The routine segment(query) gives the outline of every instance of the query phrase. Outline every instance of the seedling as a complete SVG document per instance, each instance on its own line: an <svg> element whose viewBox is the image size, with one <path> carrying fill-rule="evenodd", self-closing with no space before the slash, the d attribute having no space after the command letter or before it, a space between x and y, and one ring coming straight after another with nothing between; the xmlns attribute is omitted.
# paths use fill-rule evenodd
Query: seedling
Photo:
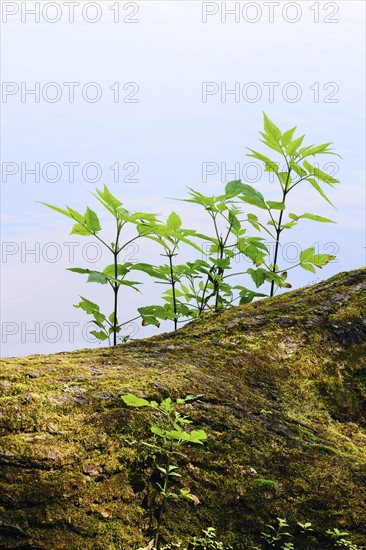
<svg viewBox="0 0 366 550"><path fill-rule="evenodd" d="M199 499L191 493L189 488L185 487L181 487L178 492L173 486L174 482L181 477L178 465L173 463L175 457L181 456L180 448L184 445L191 444L196 444L203 445L203 441L207 439L206 431L202 430L189 430L188 427L193 422L178 411L176 407L193 401L202 396L197 396L189 395L183 399L177 399L174 404L170 398L166 398L159 403L155 401L150 401L137 397L132 394L127 394L121 398L126 405L139 408L146 407L151 409L158 413L157 422L153 421L150 425L150 430L156 437L160 441L160 445L152 445L155 451L157 450L163 458L163 462L157 466L158 471L162 474L162 482L157 484L158 490L160 497L160 504L155 532L153 547L158 550L161 527L167 501L173 499L186 498L193 501L196 505L199 504Z"/></svg>

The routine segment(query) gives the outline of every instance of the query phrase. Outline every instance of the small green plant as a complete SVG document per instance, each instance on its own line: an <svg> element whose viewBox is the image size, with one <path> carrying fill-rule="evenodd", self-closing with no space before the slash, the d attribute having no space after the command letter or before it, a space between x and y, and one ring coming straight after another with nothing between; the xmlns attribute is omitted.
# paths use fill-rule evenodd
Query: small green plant
<svg viewBox="0 0 366 550"><path fill-rule="evenodd" d="M182 201L201 205L211 218L213 229L213 235L200 234L200 237L210 244L207 261L201 262L194 266L202 275L197 292L192 285L199 315L207 309L216 309L231 306L235 300L239 299L241 304L250 302L255 297L262 297L266 295L249 290L241 285L232 285L226 280L231 277L240 275L244 273L231 272L233 262L241 253L255 263L268 254L268 249L263 243L263 237L246 237L246 229L242 225L249 220L240 220L241 211L233 202L233 196L230 192L217 196L206 196L190 188L189 198Z"/></svg>
<svg viewBox="0 0 366 550"><path fill-rule="evenodd" d="M269 532L262 532L262 537L269 546L276 548L280 548L284 550L288 550L294 547L292 542L284 540L283 539L289 538L293 538L293 536L287 529L289 526L286 519L278 517L277 520L277 525L273 526L268 524L266 526Z"/></svg>
<svg viewBox="0 0 366 550"><path fill-rule="evenodd" d="M166 224L159 223L147 224L145 223L141 230L147 229L151 239L155 241L163 248L164 252L162 255L168 259L168 264L156 267L148 264L140 264L140 268L150 275L157 279L160 284L167 285L171 287L163 293L163 298L166 303L164 306L147 306L143 307L138 310L145 320L145 322L150 322L157 325L159 318L164 318L165 312L170 312L170 316L173 315L174 329L177 330L178 324L178 320L183 317L188 317L192 316L192 310L184 303L180 299L184 294L177 287L186 271L186 266L177 266L174 260L178 253L180 245L183 243L187 244L200 252L200 247L190 238L197 236L196 231L182 228L182 221L178 214L173 211L168 218Z"/></svg>
<svg viewBox="0 0 366 550"><path fill-rule="evenodd" d="M93 302L81 296L81 302L74 307L83 309L86 313L93 316L93 322L99 330L90 332L101 341L113 339L113 346L118 343L118 335L123 325L131 322L131 320L122 323L118 322L118 299L121 286L127 286L137 291L140 283L126 278L133 270L138 270L140 265L127 262L120 264L118 255L132 243L144 236L149 238L149 230L145 229L147 224L151 226L158 222L155 214L138 212L133 214L124 208L122 202L112 195L105 185L103 190L96 189L95 197L113 217L115 221L115 232L114 241L110 243L101 238L99 234L102 229L97 213L87 207L85 214L83 215L68 206L64 209L45 203L41 203L71 219L74 223L70 233L82 236L94 236L112 255L113 263L109 265L101 272L82 268L68 268L72 272L88 275L88 281L103 284L109 284L113 292L113 312L108 316L102 313L99 306ZM127 225L135 227L136 234L131 238L127 238L126 242L121 242L122 232Z"/></svg>
<svg viewBox="0 0 366 550"><path fill-rule="evenodd" d="M232 546L226 546L221 542L217 540L216 530L212 527L208 527L206 530L202 530L204 536L198 538L194 536L190 544L190 548L193 550L228 550L232 548Z"/></svg>
<svg viewBox="0 0 366 550"><path fill-rule="evenodd" d="M150 401L137 397L132 394L122 396L123 403L131 407L146 407L154 410L157 414L157 422L153 421L150 426L151 431L156 437L160 441L160 445L155 445L147 444L161 455L163 459L162 463L157 466L158 471L162 474L162 481L157 484L160 497L160 503L153 542L153 547L159 549L159 541L162 523L167 501L171 499L187 498L193 501L196 505L199 504L199 499L191 493L189 488L185 487L181 487L178 492L173 483L181 476L178 465L173 463L175 457L183 456L179 449L184 445L189 444L197 444L202 445L207 436L204 430L189 430L188 427L193 422L178 411L176 406L184 405L195 400L200 396L189 395L183 399L177 399L174 405L171 398L166 398L159 403L154 400Z"/></svg>
<svg viewBox="0 0 366 550"><path fill-rule="evenodd" d="M277 522L275 526L266 524L267 531L262 533L262 538L264 539L266 548L270 547L282 550L290 550L299 548L308 550L311 547L332 549L339 548L346 548L350 550L360 550L362 549L349 540L349 532L341 531L337 528L329 529L324 533L315 530L310 522L303 523L299 522L291 529L286 519L281 518L277 518ZM328 542L326 542L325 538L328 538ZM285 540L289 538L293 540Z"/></svg>
<svg viewBox="0 0 366 550"><path fill-rule="evenodd" d="M232 545L225 545L217 539L216 529L213 527L209 527L206 529L202 529L202 535L198 537L196 536L192 537L186 545L181 541L171 542L163 546L160 550L171 550L175 549L186 550L228 550L232 549ZM148 550L146 548L139 550Z"/></svg>
<svg viewBox="0 0 366 550"><path fill-rule="evenodd" d="M340 531L338 528L334 528L326 531L326 532L334 543L335 548L346 548L350 550L360 550L358 546L352 543L349 539L349 533L344 531Z"/></svg>
<svg viewBox="0 0 366 550"><path fill-rule="evenodd" d="M229 182L226 186L226 194L237 195L241 201L267 212L268 220L264 225L256 215L248 212L247 217L250 224L258 231L263 231L270 236L274 243L274 255L273 262L269 265L260 257L257 266L264 265L256 270L248 269L258 289L266 281L270 282L270 296L274 295L276 287L292 287L286 282L287 272L277 265L281 238L284 231L292 228L302 219L311 220L323 223L334 223L330 219L311 213L298 214L288 213L288 219L284 221L284 214L287 207L288 196L299 184L303 185L307 181L328 203L332 204L322 187L323 183L333 188L339 181L313 164L309 162L307 158L326 154L339 156L330 148L331 142L318 145L310 145L301 147L305 136L294 138L296 127L291 128L283 133L264 113L264 132L260 132L262 138L261 142L280 156L280 161L275 161L258 151L248 148L248 155L263 163L266 172L274 173L280 188L279 201L265 200L262 194L251 186L238 181ZM321 268L336 257L328 254L315 254L315 248L311 247L301 252L298 264L294 265L290 269L300 266L304 269L315 273L317 268Z"/></svg>

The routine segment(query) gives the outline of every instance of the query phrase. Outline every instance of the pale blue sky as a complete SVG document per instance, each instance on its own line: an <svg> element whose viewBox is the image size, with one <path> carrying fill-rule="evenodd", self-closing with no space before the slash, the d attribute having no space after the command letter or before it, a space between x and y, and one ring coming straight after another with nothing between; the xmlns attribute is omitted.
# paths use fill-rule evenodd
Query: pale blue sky
<svg viewBox="0 0 366 550"><path fill-rule="evenodd" d="M64 271L67 266L101 266L110 262L106 257L96 264L84 261L81 251L89 240L69 236L70 223L33 201L38 200L83 209L86 204L95 205L89 191L106 183L128 208L166 213L176 208L187 226L206 228L206 222L195 207L171 201L165 197L184 197L188 185L208 194L221 194L223 181L237 178L217 172L202 182L202 164L208 162L230 168L239 162L241 170L251 159L245 157L245 146L265 150L258 140L264 110L283 130L296 125L310 144L331 141L344 160L330 157L341 183L330 195L338 210L333 209L307 187L300 190L291 205L292 212L312 212L334 219L338 225L305 222L285 238L289 254L318 242L319 252L337 251L337 260L315 274L294 270L292 280L295 288L365 264L365 156L364 123L365 62L364 41L365 6L362 1L314 2L278 3L271 23L267 3L257 2L257 11L240 1L239 22L231 15L222 23L221 3L177 0L120 2L120 22L114 23L116 2L103 1L93 3L82 1L75 8L73 24L63 2L54 2L60 8L42 12L45 2L40 2L40 23L34 21L34 15L21 12L20 2L3 2L1 57L3 87L2 100L2 264L2 356L48 353L89 346L81 330L89 318L72 307L81 293L110 309L111 297L105 287L85 283L83 277ZM138 306L158 302L160 288L148 281L142 295L126 293L126 319L133 317ZM54 176L53 167L38 183L21 168L29 168L39 162L41 171L50 162L61 166L59 182L46 181ZM239 86L240 96L227 95L223 102L219 92L202 101L202 82L215 83L218 90ZM101 169L101 181L92 184L83 177L82 168L89 163L96 163ZM111 167L119 162L124 178L138 165L137 181L114 182ZM253 182L254 173L249 171L247 180L271 199L276 196L263 177ZM154 261L155 251L145 243L139 251L130 250L141 261ZM135 103L113 102L118 81L122 98L138 89ZM96 82L103 95L95 104L84 99L81 90L92 100L95 89L84 85ZM22 81L24 90L40 85L39 103L30 94L21 102ZM69 103L67 82L76 82L74 103ZM155 333L156 329L135 327L137 338ZM85 13L92 20L99 12L100 20L94 24L84 20L86 4L96 4ZM77 163L74 182L69 181L69 163ZM70 246L63 243L76 243L74 263L69 262ZM39 247L39 254L22 257L21 251ZM68 323L76 323L74 341L70 342ZM62 94L59 101L53 103L48 100L58 89ZM269 101L269 83L276 83L273 101ZM55 251L61 255L58 262L47 261ZM218 11L202 22L203 12ZM290 101L300 89L302 97L296 102ZM40 341L26 331L34 328ZM254 103L253 94L259 90L261 97ZM136 19L136 23L122 22L125 17ZM17 87L19 92L3 96ZM36 3L27 1L28 10ZM47 21L61 16L57 23ZM92 167L86 177L93 178ZM226 2L227 9L236 3ZM12 166L18 173L10 175ZM58 87L46 86L53 81Z"/></svg>

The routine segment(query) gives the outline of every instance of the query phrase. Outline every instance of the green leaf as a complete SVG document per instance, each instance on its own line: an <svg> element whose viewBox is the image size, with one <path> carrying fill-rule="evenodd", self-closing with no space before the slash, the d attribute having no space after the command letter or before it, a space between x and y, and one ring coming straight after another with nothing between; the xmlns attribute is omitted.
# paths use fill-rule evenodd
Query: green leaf
<svg viewBox="0 0 366 550"><path fill-rule="evenodd" d="M294 154L301 145L305 136L306 135L304 135L300 137L289 143L291 144L287 145L286 150L287 154L291 156Z"/></svg>
<svg viewBox="0 0 366 550"><path fill-rule="evenodd" d="M297 220L289 223L284 224L281 229L283 230L284 229L289 229L297 225Z"/></svg>
<svg viewBox="0 0 366 550"><path fill-rule="evenodd" d="M94 282L102 284L106 284L108 283L108 279L104 274L94 271L96 272L91 272L87 280L87 282Z"/></svg>
<svg viewBox="0 0 366 550"><path fill-rule="evenodd" d="M167 432L159 428L157 425L153 424L150 428L151 432L160 437L165 438L166 438L167 434Z"/></svg>
<svg viewBox="0 0 366 550"><path fill-rule="evenodd" d="M333 203L332 203L323 190L320 186L315 179L309 177L307 180L318 193L330 204L334 207Z"/></svg>
<svg viewBox="0 0 366 550"><path fill-rule="evenodd" d="M99 311L95 310L94 309L93 314L96 323L100 328L104 328L103 325L104 321L106 320L106 316L98 310Z"/></svg>
<svg viewBox="0 0 366 550"><path fill-rule="evenodd" d="M209 209L213 209L215 202L215 197L212 197L206 196L193 189L188 187L188 188L190 192L189 194L191 198L189 199L182 199L184 203L185 202L189 202L201 205Z"/></svg>
<svg viewBox="0 0 366 550"><path fill-rule="evenodd" d="M105 184L102 192L100 189L96 189L98 196L98 201L100 196L103 200L111 209L115 211L121 206L122 206L122 202L117 199L109 190Z"/></svg>
<svg viewBox="0 0 366 550"><path fill-rule="evenodd" d="M278 175L279 179L283 185L284 186L288 186L289 183L291 183L291 177L288 172L279 172Z"/></svg>
<svg viewBox="0 0 366 550"><path fill-rule="evenodd" d="M191 246L197 250L198 251L202 253L202 249L197 244L193 242L189 239L185 237L185 234L189 232L190 234L190 231L188 230L180 230L179 236L179 240ZM194 235L197 237L200 235L196 234Z"/></svg>
<svg viewBox="0 0 366 550"><path fill-rule="evenodd" d="M190 443L203 444L203 441L207 439L207 435L205 431L201 429L199 430L192 430L192 431L189 435L189 441Z"/></svg>
<svg viewBox="0 0 366 550"><path fill-rule="evenodd" d="M122 277L126 275L130 270L132 268L132 264L128 263L124 264L117 264L117 277ZM103 274L107 277L111 278L115 278L115 266L114 264L110 264L103 270Z"/></svg>
<svg viewBox="0 0 366 550"><path fill-rule="evenodd" d="M336 257L328 254L315 254L314 246L305 250L300 253L300 259L301 265L304 269L313 270L303 266L302 264L311 264L316 267L321 268L326 265Z"/></svg>
<svg viewBox="0 0 366 550"><path fill-rule="evenodd" d="M133 265L130 269L144 272L151 276L161 279L165 280L169 280L169 272L165 270L166 266L156 267L150 264L142 263L138 263Z"/></svg>
<svg viewBox="0 0 366 550"><path fill-rule="evenodd" d="M334 255L324 254L316 254L313 259L313 263L316 267L321 268L328 264L328 263L336 258Z"/></svg>
<svg viewBox="0 0 366 550"><path fill-rule="evenodd" d="M268 272L262 268L255 270L251 268L250 267L247 271L247 272L251 277L255 284L257 288L263 284L265 282L266 278L266 273Z"/></svg>
<svg viewBox="0 0 366 550"><path fill-rule="evenodd" d="M181 227L182 223L181 218L173 211L170 215L167 220L167 225L168 229L173 230L171 231L176 231Z"/></svg>
<svg viewBox="0 0 366 550"><path fill-rule="evenodd" d="M339 181L317 167L312 166L309 162L305 160L303 163L304 167L311 173L319 180L324 182L330 185L337 183L339 183Z"/></svg>
<svg viewBox="0 0 366 550"><path fill-rule="evenodd" d="M261 141L264 144L270 148L283 155L283 152L281 147L275 139L261 132L260 133L264 139L259 141Z"/></svg>
<svg viewBox="0 0 366 550"><path fill-rule="evenodd" d="M311 155L322 154L337 154L335 153L334 153L330 150L328 148L332 143L333 142L330 142L316 146L312 146L308 148L307 149L302 155L302 159L306 157Z"/></svg>
<svg viewBox="0 0 366 550"><path fill-rule="evenodd" d="M76 218L70 213L69 209L67 210L54 206L44 202L38 201L34 201L40 204L42 204L53 210L62 214L69 218L74 219Z"/></svg>
<svg viewBox="0 0 366 550"><path fill-rule="evenodd" d="M315 252L314 246L304 250L300 252L300 262L308 262L313 263L313 260Z"/></svg>
<svg viewBox="0 0 366 550"><path fill-rule="evenodd" d="M225 187L225 193L229 195L237 195L241 193L243 188L243 183L239 180L235 180L227 183Z"/></svg>
<svg viewBox="0 0 366 550"><path fill-rule="evenodd" d="M85 226L78 223L72 227L72 229L69 235L76 234L84 236L88 236L92 235L92 232L87 228Z"/></svg>
<svg viewBox="0 0 366 550"><path fill-rule="evenodd" d="M282 136L281 141L282 145L285 147L290 143L292 139L297 127L296 126L291 129L287 130Z"/></svg>
<svg viewBox="0 0 366 550"><path fill-rule="evenodd" d="M100 223L97 214L92 210L91 210L88 206L85 214L84 217L85 224L89 230L95 233L99 232L101 229Z"/></svg>
<svg viewBox="0 0 366 550"><path fill-rule="evenodd" d="M312 220L323 223L335 223L333 220L317 215L309 213L306 213L299 216L298 215L298 219L303 218Z"/></svg>
<svg viewBox="0 0 366 550"><path fill-rule="evenodd" d="M85 223L84 222L84 219L83 215L79 213L75 210L71 208L68 206L66 206L68 212L70 213L71 217L81 224Z"/></svg>
<svg viewBox="0 0 366 550"><path fill-rule="evenodd" d="M270 158L252 149L248 148L247 149L252 152L249 155L249 153L246 155L257 159L260 160L265 163L266 167L266 171L271 172L269 171L278 172L278 164L270 159Z"/></svg>
<svg viewBox="0 0 366 550"><path fill-rule="evenodd" d="M140 398L132 394L127 394L123 396L121 396L121 397L124 403L129 406L136 407L151 407L151 403L148 401L142 398Z"/></svg>
<svg viewBox="0 0 366 550"><path fill-rule="evenodd" d="M245 251L248 247L248 240L245 238L239 238L237 242L237 247L239 251L239 252L244 253Z"/></svg>
<svg viewBox="0 0 366 550"><path fill-rule="evenodd" d="M81 274L90 274L91 272L91 270L82 268L67 268L69 271Z"/></svg>
<svg viewBox="0 0 366 550"><path fill-rule="evenodd" d="M248 212L247 216L249 223L258 231L260 231L260 227L258 223L258 217L253 214L249 213Z"/></svg>
<svg viewBox="0 0 366 550"><path fill-rule="evenodd" d="M315 267L311 264L301 263L300 266L304 269L313 273L316 273L316 271Z"/></svg>
<svg viewBox="0 0 366 550"><path fill-rule="evenodd" d="M158 319L165 320L172 319L176 318L174 312L168 305L167 310L165 307L158 305L152 305L150 306L146 306L138 308L138 311L142 318L145 324L152 324L159 327L160 325Z"/></svg>
<svg viewBox="0 0 366 550"><path fill-rule="evenodd" d="M263 263L265 258L267 254L261 251L254 245L249 245L243 250L243 254L252 260L253 262L257 267Z"/></svg>
<svg viewBox="0 0 366 550"><path fill-rule="evenodd" d="M271 209L280 210L284 210L285 208L285 206L284 202L271 201L267 201L267 206Z"/></svg>
<svg viewBox="0 0 366 550"><path fill-rule="evenodd" d="M302 167L295 162L294 161L290 161L289 166L290 164L290 168L296 172L296 174L300 176L300 178L303 178L307 173Z"/></svg>
<svg viewBox="0 0 366 550"><path fill-rule="evenodd" d="M279 168L278 164L274 163L266 163L265 166L265 172L271 172L269 173L275 172L273 173L278 173L279 169Z"/></svg>
<svg viewBox="0 0 366 550"><path fill-rule="evenodd" d="M240 222L236 215L231 211L229 211L228 218L229 223L231 227L231 231L235 233L236 233L240 230L241 226Z"/></svg>
<svg viewBox="0 0 366 550"><path fill-rule="evenodd" d="M268 254L269 252L268 247L261 241L265 240L260 237L248 237L247 239L248 243L253 244L258 248L259 248L264 251Z"/></svg>
<svg viewBox="0 0 366 550"><path fill-rule="evenodd" d="M102 341L104 341L108 339L108 335L106 334L102 331L90 331L90 333L98 339Z"/></svg>
<svg viewBox="0 0 366 550"><path fill-rule="evenodd" d="M239 304L241 305L251 303L255 296L256 297L265 297L268 295L264 294L255 292L239 285L234 287L236 289L240 290L239 294L240 300Z"/></svg>
<svg viewBox="0 0 366 550"><path fill-rule="evenodd" d="M109 315L108 319L113 326L115 319L115 313L113 312ZM117 324L117 320L116 318L116 322Z"/></svg>
<svg viewBox="0 0 366 550"><path fill-rule="evenodd" d="M73 307L84 309L83 310L88 314L92 314L96 311L99 311L99 306L95 303L94 303L82 296L79 297L83 300L77 305Z"/></svg>
<svg viewBox="0 0 366 550"><path fill-rule="evenodd" d="M134 281L129 281L124 279L122 280L118 280L118 283L121 285L127 286L132 288L137 291L140 292L139 289L135 288L138 285L142 284L142 283Z"/></svg>
<svg viewBox="0 0 366 550"><path fill-rule="evenodd" d="M272 137L274 140L278 142L280 140L281 136L282 135L280 130L269 118L265 113L263 113L264 121L264 129L268 136Z"/></svg>
<svg viewBox="0 0 366 550"><path fill-rule="evenodd" d="M262 195L262 194L255 189L251 186L247 184L242 184L242 189L240 198L245 202L252 205L256 206L262 209L267 209L266 204Z"/></svg>

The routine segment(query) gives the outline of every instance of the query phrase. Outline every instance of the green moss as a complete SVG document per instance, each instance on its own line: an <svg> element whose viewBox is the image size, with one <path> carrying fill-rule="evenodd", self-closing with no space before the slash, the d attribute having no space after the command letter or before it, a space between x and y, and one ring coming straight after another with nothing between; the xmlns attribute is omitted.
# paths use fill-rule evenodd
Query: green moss
<svg viewBox="0 0 366 550"><path fill-rule="evenodd" d="M259 478L253 480L253 485L255 488L262 489L268 491L275 491L276 487L275 483L271 480L270 480Z"/></svg>
<svg viewBox="0 0 366 550"><path fill-rule="evenodd" d="M87 549L134 550L150 541L155 505L156 460L143 442L151 440L149 412L124 408L120 395L130 392L156 401L167 396L180 397L189 393L204 394L200 400L186 407L185 412L209 434L204 447L185 449L187 458L181 457L182 481L202 502L196 508L189 501L170 504L163 529L164 538L176 536L184 540L208 526L215 525L220 539L246 550L258 543L263 526L279 516L310 522L322 529L336 526L351 533L357 544L365 544L362 525L366 524L365 498L366 420L365 398L366 392L364 312L365 306L366 269L339 275L312 287L216 313L210 313L175 332L111 348L2 360L0 383L1 399L0 438L0 548L9 549L22 541L23 547L46 549Z"/></svg>

